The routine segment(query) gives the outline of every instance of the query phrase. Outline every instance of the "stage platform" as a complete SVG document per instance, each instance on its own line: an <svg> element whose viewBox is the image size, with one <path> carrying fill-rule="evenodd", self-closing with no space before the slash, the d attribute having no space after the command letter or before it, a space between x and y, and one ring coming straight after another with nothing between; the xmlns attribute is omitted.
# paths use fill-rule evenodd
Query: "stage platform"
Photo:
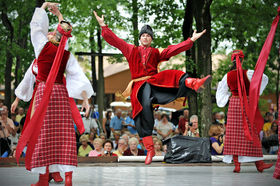
<svg viewBox="0 0 280 186"><path fill-rule="evenodd" d="M280 181L272 178L274 166L270 169L266 170L262 173L258 173L253 163L242 164L241 173L237 174L232 173L234 166L222 163L209 163L205 164L201 163L191 164L168 164L160 162L153 162L150 166L145 166L143 162L125 163L80 163L73 175L73 186L80 186L137 186L194 186L235 186L239 185L250 186L280 186ZM24 167L0 167L0 186L27 186L38 181L38 175L26 171ZM51 186L65 184L57 184L50 182Z"/></svg>

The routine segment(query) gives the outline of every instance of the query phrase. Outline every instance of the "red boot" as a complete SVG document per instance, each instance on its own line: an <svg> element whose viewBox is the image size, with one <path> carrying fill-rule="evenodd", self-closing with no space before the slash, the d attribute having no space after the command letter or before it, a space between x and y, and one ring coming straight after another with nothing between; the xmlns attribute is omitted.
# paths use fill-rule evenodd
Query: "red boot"
<svg viewBox="0 0 280 186"><path fill-rule="evenodd" d="M260 161L256 161L255 163L256 167L259 172L263 172L264 169L267 169L273 166L272 162L271 164L265 164L261 159Z"/></svg>
<svg viewBox="0 0 280 186"><path fill-rule="evenodd" d="M237 155L233 155L233 159L235 167L235 170L234 168L233 172L238 173L240 172L240 165L241 165L238 161L238 156Z"/></svg>
<svg viewBox="0 0 280 186"><path fill-rule="evenodd" d="M65 175L65 186L72 186L72 172L66 172Z"/></svg>
<svg viewBox="0 0 280 186"><path fill-rule="evenodd" d="M49 183L53 178L54 180L54 181L58 183L63 182L63 178L61 177L59 172L55 172L53 173L49 173Z"/></svg>
<svg viewBox="0 0 280 186"><path fill-rule="evenodd" d="M185 83L186 87L190 88L196 91L196 92L200 92L201 91L205 88L204 86L209 83L211 82L212 78L209 74L208 76L205 76L207 77L201 79L197 78L186 78Z"/></svg>
<svg viewBox="0 0 280 186"><path fill-rule="evenodd" d="M143 138L143 143L147 151L147 155L145 160L145 164L147 165L151 164L152 160L152 159L155 155L153 140L152 136L148 136Z"/></svg>
<svg viewBox="0 0 280 186"><path fill-rule="evenodd" d="M31 186L49 186L49 181L48 183L49 175L49 170L47 166L46 171L46 173L44 174L40 174L39 177L39 181L35 184L31 184Z"/></svg>

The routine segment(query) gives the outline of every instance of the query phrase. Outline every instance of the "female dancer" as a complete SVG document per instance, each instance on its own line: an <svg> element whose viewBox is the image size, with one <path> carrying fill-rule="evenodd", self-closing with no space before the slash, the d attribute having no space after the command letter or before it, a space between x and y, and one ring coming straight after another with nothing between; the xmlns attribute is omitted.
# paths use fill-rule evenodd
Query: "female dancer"
<svg viewBox="0 0 280 186"><path fill-rule="evenodd" d="M255 162L258 171L261 172L265 169L269 168L274 164L266 164L262 161L263 157L261 144L259 138L259 131L257 131L256 127L248 122L247 116L248 114L247 110L248 106L247 96L249 91L250 81L254 72L253 70L242 70L242 64L244 56L243 52L240 50L234 50L231 59L233 63L233 66L230 71L223 78L221 82L219 82L218 87L216 94L217 105L220 107L224 107L227 103L230 96L231 96L228 111L228 115L225 139L224 150L224 157L223 161L230 164L233 159L235 166L234 172L239 173L240 171L240 162ZM261 87L260 94L262 93L266 86L268 82L268 77L263 74ZM242 61L239 59L242 58Z"/></svg>
<svg viewBox="0 0 280 186"><path fill-rule="evenodd" d="M31 29L31 38L35 53L38 68L38 72L36 78L32 77L32 68L29 68L25 78L30 77L28 81L24 81L20 84L15 92L17 97L15 104L21 99L27 101L32 98L23 131L20 138L16 153L17 160L26 144L27 146L26 158L25 162L27 170L34 172L38 172L40 174L38 183L31 185L42 186L48 185L49 173L58 172L65 172L65 185L72 185L72 172L77 165L77 161L76 142L73 121L77 116L70 97L78 99L83 99L83 107L88 115L89 111L88 98L94 93L89 81L83 73L74 56L67 51L67 38L71 36L72 27L69 23L63 20L63 16L59 11L56 3L45 2L41 8L36 8L30 25ZM48 33L49 20L45 10L47 7L55 15L59 18L59 24L56 30L52 33ZM64 85L64 71L66 74L66 82ZM35 89L33 90L33 82L36 81Z"/></svg>

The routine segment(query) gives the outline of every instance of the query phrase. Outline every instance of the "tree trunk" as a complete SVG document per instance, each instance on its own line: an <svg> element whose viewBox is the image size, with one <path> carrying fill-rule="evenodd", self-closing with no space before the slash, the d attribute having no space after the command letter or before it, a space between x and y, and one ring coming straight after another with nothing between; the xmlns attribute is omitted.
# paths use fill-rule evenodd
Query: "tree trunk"
<svg viewBox="0 0 280 186"><path fill-rule="evenodd" d="M132 13L133 11L132 18L133 29L134 43L137 47L139 44L138 33L139 35L138 24L138 13L139 7L138 9L138 4L137 0L132 0Z"/></svg>
<svg viewBox="0 0 280 186"><path fill-rule="evenodd" d="M186 0L186 4L185 11L184 20L182 29L183 35L184 40L187 40L191 35L193 31L192 29L193 19L193 0ZM186 72L192 77L197 77L196 68L194 68L195 60L195 55L193 55L195 52L195 45L194 45L191 50L187 50L185 53L186 57ZM188 96L188 100L189 114L190 116L196 114L197 114L198 110L197 99L197 95L194 91L194 93Z"/></svg>
<svg viewBox="0 0 280 186"><path fill-rule="evenodd" d="M97 89L97 79L96 75L95 56L92 55L91 58L91 62L92 78L92 83L93 89L96 93ZM90 43L91 53L94 53L95 52L94 47L95 43L94 39L94 35L93 31L90 31L90 35L89 39ZM96 100L97 97L95 96L93 96L92 103L93 105L97 103Z"/></svg>
<svg viewBox="0 0 280 186"><path fill-rule="evenodd" d="M97 98L98 109L99 115L99 120L101 124L103 120L104 100L104 81L103 64L103 56L100 55L98 58L99 58L98 63L98 81ZM101 36L100 29L98 29L98 34L97 32L98 40L99 54L102 54L102 49Z"/></svg>
<svg viewBox="0 0 280 186"><path fill-rule="evenodd" d="M5 5L3 5L3 8L1 14L1 19L4 26L7 30L8 33L7 38L6 58L5 75L5 98L4 103L9 109L11 105L11 80L12 82L11 72L13 60L13 58L12 54L10 50L12 50L12 45L14 34L14 29L11 23L8 18Z"/></svg>
<svg viewBox="0 0 280 186"><path fill-rule="evenodd" d="M198 62L197 60L198 68L198 74L200 74L202 78L203 77L209 74L211 74L212 70L211 51L211 23L210 6L212 2L212 0L196 0L195 3L195 13L196 27L198 32L200 32L204 29L208 30L207 31L201 38L196 41L197 45L197 56ZM201 132L202 136L207 136L208 131L211 124L212 113L211 90L211 85L207 85L205 89L201 94L201 100L202 104L201 113Z"/></svg>

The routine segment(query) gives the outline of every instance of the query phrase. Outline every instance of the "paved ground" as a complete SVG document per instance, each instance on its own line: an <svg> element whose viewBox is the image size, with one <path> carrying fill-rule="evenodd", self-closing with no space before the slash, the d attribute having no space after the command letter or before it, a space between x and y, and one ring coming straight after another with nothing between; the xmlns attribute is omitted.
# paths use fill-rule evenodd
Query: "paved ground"
<svg viewBox="0 0 280 186"><path fill-rule="evenodd" d="M92 185L100 186L105 185L112 186L116 185L121 186L134 186L132 185L141 186L166 186L170 185L175 186L187 185L194 186L198 185L205 186L236 186L240 185L245 186L272 186L276 185L280 186L280 181L272 178L274 167L262 173L258 173L254 165L252 164L246 164L241 167L241 173L237 174L232 174L233 166L226 166L222 163L210 164L193 164L177 165L157 163L153 163L152 166L144 166L143 163L113 163L109 164L80 164L73 175L73 186L94 186ZM0 167L0 186L27 186L37 181L38 175L27 172L24 167ZM52 182L50 186L58 185Z"/></svg>

